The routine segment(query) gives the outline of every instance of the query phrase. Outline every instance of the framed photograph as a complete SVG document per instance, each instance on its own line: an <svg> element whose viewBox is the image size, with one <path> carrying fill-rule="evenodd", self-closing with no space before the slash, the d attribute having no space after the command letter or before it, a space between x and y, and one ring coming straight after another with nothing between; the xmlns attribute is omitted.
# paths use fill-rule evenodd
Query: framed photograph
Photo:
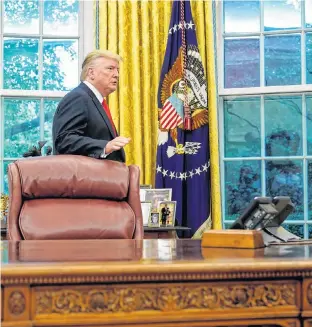
<svg viewBox="0 0 312 327"><path fill-rule="evenodd" d="M159 212L158 210L158 206L159 202L166 201L171 201L172 195L172 189L146 189L145 192L145 200L143 201L150 201L152 204L152 212Z"/></svg>
<svg viewBox="0 0 312 327"><path fill-rule="evenodd" d="M148 225L150 227L159 227L160 225L159 217L159 213L157 212L152 212L150 215L150 217Z"/></svg>
<svg viewBox="0 0 312 327"><path fill-rule="evenodd" d="M143 201L145 202L141 202L142 213L143 217L143 226L148 226L149 222L149 218L151 214L151 202L149 202Z"/></svg>
<svg viewBox="0 0 312 327"><path fill-rule="evenodd" d="M158 213L159 211L160 219L160 226L164 226L169 227L174 226L175 222L176 208L176 201L161 201L163 202L159 202Z"/></svg>
<svg viewBox="0 0 312 327"><path fill-rule="evenodd" d="M145 201L145 193L147 189L151 189L152 185L142 184L140 186L140 201L143 202Z"/></svg>

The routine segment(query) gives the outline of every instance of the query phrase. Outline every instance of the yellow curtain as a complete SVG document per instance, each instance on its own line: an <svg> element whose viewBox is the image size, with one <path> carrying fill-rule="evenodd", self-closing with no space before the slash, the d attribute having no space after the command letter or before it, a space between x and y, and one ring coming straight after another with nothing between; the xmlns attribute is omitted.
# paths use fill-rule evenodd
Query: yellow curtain
<svg viewBox="0 0 312 327"><path fill-rule="evenodd" d="M137 164L141 170L141 184L154 184L155 172L158 122L157 99L157 92L161 69L167 41L167 36L171 13L172 1L150 1L96 0L95 5L95 11L98 22L96 32L98 39L98 48L107 49L117 53L122 56L124 60L120 68L120 79L118 91L109 96L109 103L114 121L121 135L131 137L131 143L125 147L127 164ZM212 220L213 228L221 228L220 182L219 167L217 112L214 54L214 43L212 1L191 1L192 12L196 27L197 38L208 81L209 99L209 113L211 158L210 162L211 166Z"/></svg>

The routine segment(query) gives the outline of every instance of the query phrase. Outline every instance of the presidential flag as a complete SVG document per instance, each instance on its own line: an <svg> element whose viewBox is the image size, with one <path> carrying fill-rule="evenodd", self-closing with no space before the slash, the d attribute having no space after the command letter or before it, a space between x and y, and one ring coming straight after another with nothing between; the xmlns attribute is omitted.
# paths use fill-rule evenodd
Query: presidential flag
<svg viewBox="0 0 312 327"><path fill-rule="evenodd" d="M168 40L159 84L158 95L159 126L157 152L156 177L156 188L172 188L172 200L177 201L176 215L177 225L191 227L193 234L212 220L210 220L210 168L208 114L207 84L196 38L196 27L193 20L189 1L173 1L171 19L168 34Z"/></svg>

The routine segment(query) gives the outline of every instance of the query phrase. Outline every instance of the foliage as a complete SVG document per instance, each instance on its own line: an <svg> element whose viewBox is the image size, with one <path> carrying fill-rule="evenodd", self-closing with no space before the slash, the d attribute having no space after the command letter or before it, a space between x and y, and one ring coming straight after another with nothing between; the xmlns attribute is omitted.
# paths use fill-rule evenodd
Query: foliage
<svg viewBox="0 0 312 327"><path fill-rule="evenodd" d="M234 219L244 211L252 199L257 196L260 196L261 192L261 188L260 175L251 165L245 164L240 169L238 182L236 185L232 184L227 186L227 199L228 215L232 215L235 217Z"/></svg>
<svg viewBox="0 0 312 327"><path fill-rule="evenodd" d="M39 5L38 0L30 0L26 1L22 0L5 0L4 3L5 10L4 13L4 21L6 21L23 26L23 25L27 25L34 19L38 19L39 13ZM67 21L71 17L73 12L75 13L78 12L78 8L79 4L77 0L44 0L44 15L45 21L51 21L60 20Z"/></svg>
<svg viewBox="0 0 312 327"><path fill-rule="evenodd" d="M9 89L30 89L34 90L39 88L38 77L39 73L38 68L38 43L35 39L23 38L12 38L4 40L4 88ZM43 51L43 89L48 90L55 90L66 91L67 89L64 83L65 72L60 69L61 65L61 58L58 54L58 50L68 53L73 60L76 56L75 43L71 40L63 40L57 41L53 41L45 41Z"/></svg>

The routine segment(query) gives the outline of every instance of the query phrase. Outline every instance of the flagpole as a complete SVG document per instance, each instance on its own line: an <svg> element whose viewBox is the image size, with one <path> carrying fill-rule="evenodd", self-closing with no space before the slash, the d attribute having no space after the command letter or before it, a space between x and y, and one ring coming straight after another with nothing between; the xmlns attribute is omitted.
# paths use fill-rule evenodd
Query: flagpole
<svg viewBox="0 0 312 327"><path fill-rule="evenodd" d="M184 0L180 0L181 7L180 15L180 23L182 26L182 52L183 62L182 66L184 85L184 129L187 130L191 130L191 118L190 109L188 101L187 82L186 74L187 58L187 54L185 31L186 24L185 19L185 15Z"/></svg>

